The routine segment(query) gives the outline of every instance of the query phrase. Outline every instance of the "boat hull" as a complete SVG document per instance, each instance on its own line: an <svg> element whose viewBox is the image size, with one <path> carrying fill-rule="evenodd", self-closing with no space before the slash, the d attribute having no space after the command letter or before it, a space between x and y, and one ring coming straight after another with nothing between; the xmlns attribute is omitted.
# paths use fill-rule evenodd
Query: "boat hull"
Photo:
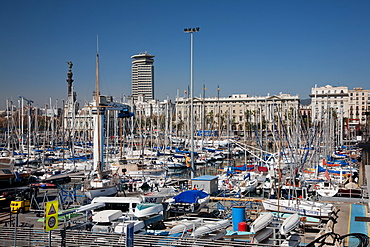
<svg viewBox="0 0 370 247"><path fill-rule="evenodd" d="M340 188L336 196L342 197L357 198L361 198L363 193L362 189L358 188L359 189L352 189Z"/></svg>
<svg viewBox="0 0 370 247"><path fill-rule="evenodd" d="M90 188L85 191L85 194L87 198L91 200L96 197L105 196L114 196L116 195L118 191L116 186L108 186L110 187L96 188Z"/></svg>
<svg viewBox="0 0 370 247"><path fill-rule="evenodd" d="M284 235L288 234L288 233L296 227L300 222L300 216L296 213L292 215L285 219L280 228L280 233Z"/></svg>
<svg viewBox="0 0 370 247"><path fill-rule="evenodd" d="M272 222L273 218L273 214L271 212L263 215L260 215L253 223L251 226L250 231L253 232L257 232L263 229L269 224Z"/></svg>
<svg viewBox="0 0 370 247"><path fill-rule="evenodd" d="M329 217L331 212L332 212L332 207L330 206L317 205L312 202L311 204L302 202L303 203L297 203L296 201L282 200L278 201L277 199L269 199L262 201L263 207L264 205L265 210L271 211L275 211L287 213L299 213L300 215L327 218Z"/></svg>

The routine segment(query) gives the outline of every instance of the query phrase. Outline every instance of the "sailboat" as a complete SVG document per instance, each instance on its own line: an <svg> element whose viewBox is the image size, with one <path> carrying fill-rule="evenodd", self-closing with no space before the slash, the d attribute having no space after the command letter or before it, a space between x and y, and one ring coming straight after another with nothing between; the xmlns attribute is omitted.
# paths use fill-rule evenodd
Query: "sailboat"
<svg viewBox="0 0 370 247"><path fill-rule="evenodd" d="M288 213L298 213L305 216L310 216L324 218L329 218L331 214L335 207L331 204L325 204L327 203L309 201L304 199L292 200L267 199L266 199L262 201L262 203L266 211L274 211Z"/></svg>
<svg viewBox="0 0 370 247"><path fill-rule="evenodd" d="M112 196L116 195L118 191L116 185L112 179L108 178L103 178L103 172L104 150L104 140L103 142L104 134L103 124L104 114L105 108L101 104L99 89L99 56L100 55L96 54L96 81L95 104L93 109L94 131L94 143L93 148L94 152L93 169L94 173L98 176L88 181L87 185L84 189L84 193L88 199L92 199L96 197L103 196Z"/></svg>

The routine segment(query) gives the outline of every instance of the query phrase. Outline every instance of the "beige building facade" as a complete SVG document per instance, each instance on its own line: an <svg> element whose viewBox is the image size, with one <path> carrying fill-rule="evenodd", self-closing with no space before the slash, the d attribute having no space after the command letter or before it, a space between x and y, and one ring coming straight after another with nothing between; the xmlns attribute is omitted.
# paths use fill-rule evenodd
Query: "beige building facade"
<svg viewBox="0 0 370 247"><path fill-rule="evenodd" d="M338 117L346 118L350 122L357 123L362 125L366 125L366 113L370 111L370 90L365 90L361 87L357 87L351 90L350 90L345 86L337 86L325 85L327 86L319 87L315 86L311 91L310 98L311 96L311 101L312 121L320 121L326 118L329 111L334 111Z"/></svg>
<svg viewBox="0 0 370 247"><path fill-rule="evenodd" d="M287 94L280 93L279 95L255 96L250 96L246 94L234 94L229 97L194 98L194 121L196 130L214 130L221 131L229 128L233 131L244 131L248 124L259 125L263 124L270 125L275 124L278 118L284 121L289 120L289 113L296 114L299 108L300 100L298 95L294 96ZM176 100L176 123L180 123L185 125L189 123L190 115L190 98L178 97Z"/></svg>

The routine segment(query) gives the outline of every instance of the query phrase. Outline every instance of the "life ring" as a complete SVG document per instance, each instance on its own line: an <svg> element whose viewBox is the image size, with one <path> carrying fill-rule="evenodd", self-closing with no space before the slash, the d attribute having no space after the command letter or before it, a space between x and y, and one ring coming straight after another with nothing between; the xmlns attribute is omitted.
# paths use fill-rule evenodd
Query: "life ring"
<svg viewBox="0 0 370 247"><path fill-rule="evenodd" d="M312 187L316 190L320 188L321 187L317 184Z"/></svg>

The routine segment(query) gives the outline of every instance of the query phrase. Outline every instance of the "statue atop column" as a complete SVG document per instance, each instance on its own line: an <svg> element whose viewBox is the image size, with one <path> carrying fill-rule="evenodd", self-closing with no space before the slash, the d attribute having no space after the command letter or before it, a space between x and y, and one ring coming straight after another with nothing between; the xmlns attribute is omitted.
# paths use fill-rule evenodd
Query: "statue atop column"
<svg viewBox="0 0 370 247"><path fill-rule="evenodd" d="M72 61L68 61L70 62L67 62L68 66L67 79L66 81L68 82L68 95L69 97L72 96L72 84L74 80L72 79L73 75L72 70L73 65Z"/></svg>
<svg viewBox="0 0 370 247"><path fill-rule="evenodd" d="M73 66L73 65L72 61L68 61L70 62L67 62L69 68L71 69Z"/></svg>

